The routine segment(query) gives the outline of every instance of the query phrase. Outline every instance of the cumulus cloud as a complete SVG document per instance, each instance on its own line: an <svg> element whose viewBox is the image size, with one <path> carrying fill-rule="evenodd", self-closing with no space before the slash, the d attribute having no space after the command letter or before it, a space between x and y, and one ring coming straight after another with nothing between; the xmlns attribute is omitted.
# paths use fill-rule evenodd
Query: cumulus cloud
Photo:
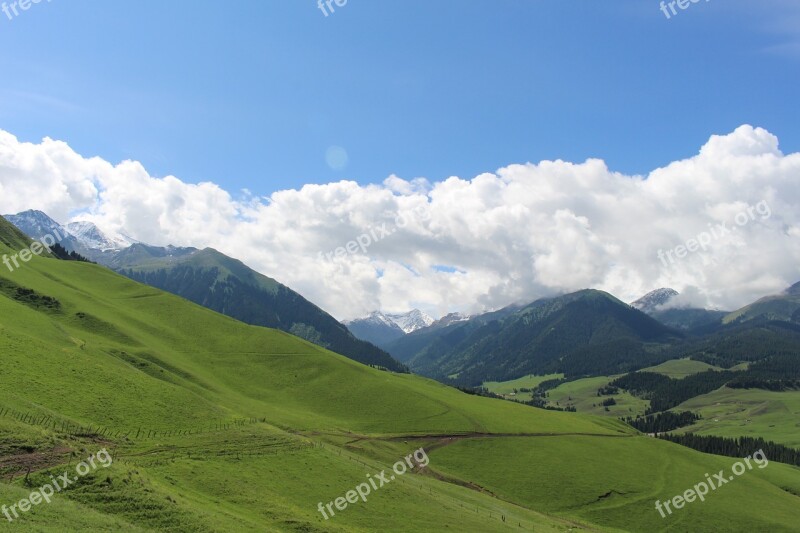
<svg viewBox="0 0 800 533"><path fill-rule="evenodd" d="M512 165L471 178L453 177L440 182L390 176L378 184L363 186L347 181L280 191L262 198L246 194L235 197L213 183L188 184L175 177L154 178L136 161L115 164L75 153L66 143L47 139L37 144L19 142L13 135L0 131L0 211L7 213L40 208L61 222L80 218L151 244L213 247L292 287L342 320L362 315L374 309L400 312L416 306L437 316L452 311L477 312L585 287L600 288L628 302L657 287L672 287L686 294L693 305L733 309L768 293L777 292L800 279L800 154L782 154L777 137L762 129L744 125L728 135L714 135L695 155L637 177L611 171L603 161L594 159L579 163L556 161ZM679 246L692 247L691 240L722 224L731 229L700 248L679 255ZM769 206L769 217L755 216L739 226L736 216L761 203ZM351 254L345 247L366 234L373 242ZM660 259L658 252L672 251L672 261Z"/></svg>

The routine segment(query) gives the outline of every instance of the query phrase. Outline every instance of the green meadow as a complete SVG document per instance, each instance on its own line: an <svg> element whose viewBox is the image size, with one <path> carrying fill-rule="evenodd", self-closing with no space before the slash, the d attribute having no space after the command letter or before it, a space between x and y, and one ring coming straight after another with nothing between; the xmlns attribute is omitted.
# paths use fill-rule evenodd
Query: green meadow
<svg viewBox="0 0 800 533"><path fill-rule="evenodd" d="M775 392L758 389L734 389L723 387L715 391L692 399L676 407L673 411L682 411L691 410L701 415L702 419L691 426L682 430L676 430L677 433L688 431L699 434L729 437L739 437L744 436L759 437L789 446L800 448L800 391Z"/></svg>
<svg viewBox="0 0 800 533"><path fill-rule="evenodd" d="M599 376L601 377L585 378L565 383L549 391L548 401L549 405L561 407L573 405L579 413L587 413L604 416L621 417L635 416L644 413L650 402L636 397L624 391L608 396L597 396L597 392L619 376ZM603 406L602 401L613 397L617 404L609 406Z"/></svg>
<svg viewBox="0 0 800 533"><path fill-rule="evenodd" d="M639 370L642 372L649 372L661 374L674 379L680 379L692 375L704 372L710 370L721 370L719 368L700 361L696 361L689 359L677 359L667 361L658 365Z"/></svg>
<svg viewBox="0 0 800 533"><path fill-rule="evenodd" d="M95 265L37 257L14 272L0 271L0 505L12 506L31 491L100 449L108 449L115 461L109 469L99 469L6 526L9 531L571 531L714 531L713 524L728 524L732 531L789 531L800 522L800 470L776 464L747 474L703 504L686 510L668 522L653 511L653 498L671 498L733 461L641 436L617 420L580 413L550 412L507 401L472 396L427 379L375 370L280 331L246 325L155 289L141 285ZM327 520L316 510L423 446L431 464L400 477ZM0 243L0 255L11 251Z"/></svg>
<svg viewBox="0 0 800 533"><path fill-rule="evenodd" d="M482 385L489 391L507 398L519 401L528 401L532 399L531 392L520 392L520 389L533 389L543 382L548 380L563 378L563 374L551 374L542 376L527 375L517 379L503 382L486 382Z"/></svg>

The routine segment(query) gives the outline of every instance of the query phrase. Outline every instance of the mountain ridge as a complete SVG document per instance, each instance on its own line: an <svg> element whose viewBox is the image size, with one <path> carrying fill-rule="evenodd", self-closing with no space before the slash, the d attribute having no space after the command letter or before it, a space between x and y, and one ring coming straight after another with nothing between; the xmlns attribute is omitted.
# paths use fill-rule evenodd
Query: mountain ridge
<svg viewBox="0 0 800 533"><path fill-rule="evenodd" d="M413 370L437 379L474 387L486 381L504 381L530 374L561 373L579 375L603 370L616 371L634 367L658 357L647 347L679 338L683 335L604 292L588 289L556 297L540 299L523 306L516 306L474 317L466 321L451 323L439 329L429 328L414 333L387 346L387 350L399 360L407 363ZM601 355L584 361L585 354L581 351L593 345Z"/></svg>
<svg viewBox="0 0 800 533"><path fill-rule="evenodd" d="M75 251L134 280L175 294L203 306L249 324L275 328L300 337L360 362L399 372L408 372L407 368L378 347L356 338L340 323L327 313L286 286L249 268L242 262L210 248L205 249L151 246L137 241L124 248L114 247L114 243L92 225L87 223L80 226L88 231L83 241L76 239ZM23 226L35 233L55 227L64 228L41 211L27 211L20 215ZM87 244L96 244L98 248L86 248ZM34 234L31 238L40 238L44 235Z"/></svg>
<svg viewBox="0 0 800 533"><path fill-rule="evenodd" d="M417 309L408 312L391 314L375 310L365 317L343 322L346 327L358 338L382 347L399 338L430 326L434 322L433 318Z"/></svg>

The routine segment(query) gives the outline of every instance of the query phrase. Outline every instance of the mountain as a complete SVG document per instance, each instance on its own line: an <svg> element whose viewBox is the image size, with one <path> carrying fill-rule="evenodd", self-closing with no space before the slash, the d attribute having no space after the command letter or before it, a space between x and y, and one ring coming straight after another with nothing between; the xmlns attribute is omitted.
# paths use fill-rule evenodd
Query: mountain
<svg viewBox="0 0 800 533"><path fill-rule="evenodd" d="M501 310L469 317L460 313L451 313L434 322L430 326L418 330L388 343L383 347L394 357L406 364L416 357L422 357L422 353L443 353L451 349L463 340L471 332L489 322L499 319L512 313L519 308L511 306Z"/></svg>
<svg viewBox="0 0 800 533"><path fill-rule="evenodd" d="M644 366L660 359L663 347L680 338L681 334L604 292L591 289L558 297L539 300L529 305L480 316L464 322L457 322L433 332L423 330L387 345L388 351L416 371L437 379L475 386L487 381L503 381L531 374L563 373L568 376L613 374Z"/></svg>
<svg viewBox="0 0 800 533"><path fill-rule="evenodd" d="M69 251L73 251L80 253L85 251L78 240L66 227L59 224L45 213L37 210L29 210L13 215L4 215L4 218L25 234L32 239L40 241L46 236L50 236L55 238L56 242Z"/></svg>
<svg viewBox="0 0 800 533"><path fill-rule="evenodd" d="M788 321L800 323L800 282L788 288L780 294L764 297L751 304L729 314L723 318L723 323L727 324L740 323L758 319Z"/></svg>
<svg viewBox="0 0 800 533"><path fill-rule="evenodd" d="M61 242L70 244L67 248L135 280L181 296L200 305L250 324L275 328L291 333L363 363L387 368L394 371L406 372L407 368L378 347L354 337L345 326L294 291L272 279L257 273L240 262L211 249L149 246L122 234L108 235L89 222L75 222L63 227L41 211L27 211L9 218L20 224L19 228L36 240L56 230L69 235Z"/></svg>
<svg viewBox="0 0 800 533"><path fill-rule="evenodd" d="M721 321L729 313L725 311L711 310L699 308L669 308L649 313L653 318L670 327L683 331L693 331L721 325Z"/></svg>
<svg viewBox="0 0 800 533"><path fill-rule="evenodd" d="M428 315L417 309L415 309L406 313L396 314L387 314L386 317L398 326L403 332L407 334L429 326L435 321Z"/></svg>
<svg viewBox="0 0 800 533"><path fill-rule="evenodd" d="M399 372L407 371L406 367L395 360L387 353L376 346L355 337L346 327L324 311L284 285L251 269L241 262L212 249L166 248L135 244L114 257L112 265L118 272L132 279L183 297L200 305L250 324L280 329L363 363L382 367Z"/></svg>
<svg viewBox="0 0 800 533"><path fill-rule="evenodd" d="M456 312L445 315L445 316L440 319L430 324L429 327L435 328L439 328L446 327L453 324L470 320L471 316Z"/></svg>
<svg viewBox="0 0 800 533"><path fill-rule="evenodd" d="M188 247L179 247L171 246L161 247L153 246L141 243L136 243L127 248L105 257L106 261L104 265L115 270L119 270L127 268L144 268L150 266L162 266L166 264L173 264L180 260L198 252L198 248Z"/></svg>
<svg viewBox="0 0 800 533"><path fill-rule="evenodd" d="M127 248L138 241L129 237L123 233L112 235L108 235L100 230L94 223L86 221L69 222L65 227L78 241L85 248L102 252L115 251L119 251Z"/></svg>
<svg viewBox="0 0 800 533"><path fill-rule="evenodd" d="M659 308L665 305L674 298L680 294L672 288L660 288L648 293L639 299L631 303L631 306L647 314L651 314Z"/></svg>
<svg viewBox="0 0 800 533"><path fill-rule="evenodd" d="M780 359L789 359L789 364L781 370L787 378L800 379L800 324L782 321L768 320L763 317L743 322L727 324L703 336L687 338L684 342L678 343L673 349L677 358L687 357L724 368L730 368L738 364L763 361L775 358Z"/></svg>
<svg viewBox="0 0 800 533"><path fill-rule="evenodd" d="M346 326L356 337L381 347L405 335L430 326L434 321L431 317L417 309L408 312L399 314L391 314L374 311L366 317L345 322Z"/></svg>
<svg viewBox="0 0 800 533"><path fill-rule="evenodd" d="M3 217L0 217L0 245L2 245L6 248L5 253L10 256L13 252L21 250L28 247L32 244L32 240L28 236L15 226L6 221Z"/></svg>
<svg viewBox="0 0 800 533"><path fill-rule="evenodd" d="M578 528L589 531L658 531L674 519L695 531L794 531L800 520L798 469L776 462L768 451L769 465L759 462L704 505L689 505L664 519L642 495L667 498L703 480L701 472L728 471L734 460L695 451L638 433L618 420L544 410L468 394L417 376L394 374L370 368L281 331L247 325L154 288L139 284L98 265L36 257L13 273L0 268L0 466L0 496L13 523L9 531L344 531L561 531ZM48 505L42 499L31 513L12 508L14 502L33 500L30 489L54 483L55 475L77 473ZM30 243L0 217L0 254L12 254ZM345 509L352 489L370 492ZM88 456L107 458L114 459L89 468Z"/></svg>
<svg viewBox="0 0 800 533"><path fill-rule="evenodd" d="M397 323L381 312L375 311L366 317L344 322L345 325L354 336L360 339L382 347L394 340L404 336L406 333Z"/></svg>
<svg viewBox="0 0 800 533"><path fill-rule="evenodd" d="M40 241L49 235L55 237L57 243L64 247L68 252L75 252L93 261L107 266L111 265L116 254L129 247L136 241L122 234L110 235L103 232L93 223L85 221L73 222L63 225L59 224L44 212L34 210L30 210L13 215L7 215L3 217L31 238Z"/></svg>
<svg viewBox="0 0 800 533"><path fill-rule="evenodd" d="M787 289L786 288L785 295L792 296L800 296L800 282L798 282L793 285Z"/></svg>
<svg viewBox="0 0 800 533"><path fill-rule="evenodd" d="M724 311L687 307L665 307L680 294L672 288L662 288L650 292L641 298L631 303L631 306L649 315L665 325L675 329L688 332L701 328L707 329L721 324L721 319L729 313Z"/></svg>

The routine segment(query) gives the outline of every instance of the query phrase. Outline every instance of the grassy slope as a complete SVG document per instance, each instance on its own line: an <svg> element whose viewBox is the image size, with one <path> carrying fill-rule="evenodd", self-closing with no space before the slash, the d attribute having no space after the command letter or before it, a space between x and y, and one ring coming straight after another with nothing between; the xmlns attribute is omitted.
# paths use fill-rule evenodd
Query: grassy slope
<svg viewBox="0 0 800 533"><path fill-rule="evenodd" d="M597 397L597 391L608 384L619 376L606 377L601 376L582 379L566 383L550 391L549 401L550 405L563 407L569 404L574 405L578 412L606 416L623 417L643 414L649 403L625 392L613 395L618 405L610 406L608 412L600 403L609 396ZM685 359L667 361L659 365L643 369L643 371L658 373L678 379L704 371L718 368L702 362ZM513 381L484 383L484 387L497 394L507 395L513 392L514 388L531 388L548 379L563 377L563 375L554 374L547 376L526 376ZM519 393L513 398L523 401L531 399L531 393Z"/></svg>
<svg viewBox="0 0 800 533"><path fill-rule="evenodd" d="M619 376L600 376L581 379L563 384L549 392L549 405L564 407L569 404L574 405L579 413L585 413L604 416L621 417L635 416L644 413L649 403L624 391L610 396L597 397L597 390L604 387ZM656 366L643 369L641 371L659 373L676 379L680 379L707 370L719 368L704 363L687 359L671 360ZM603 400L612 396L618 403L613 406L609 406L607 412L604 406L600 405Z"/></svg>
<svg viewBox="0 0 800 533"><path fill-rule="evenodd" d="M522 439L505 437L451 441L436 454L471 443L486 442L488 457L516 475L533 470L535 451L548 443L587 442L574 434L598 435L585 453L597 460L597 479L613 474L615 457L638 457L641 439L616 422L567 413L551 413L508 402L469 396L422 378L376 371L281 332L244 325L168 294L131 282L98 266L36 258L23 269L0 276L61 301L60 311L42 310L0 296L0 406L134 433L101 444L114 447L115 466L92 477L53 506L41 506L13 527L28 531L65 513L62 530L117 529L128 523L145 529L354 531L387 530L439 531L457 527L469 531L505 531L501 516L541 531L565 529L564 522L428 476L408 475L326 523L316 511L316 502L331 500L424 442L409 435L445 435L474 432L550 434L555 436ZM58 443L87 455L102 445L91 440L77 444L66 434L0 417L0 437L9 441L4 457L29 445L44 453ZM798 499L768 485L753 487L743 481L742 489L771 491L771 503L761 506L753 520L765 527ZM592 516L582 498L561 495L569 500L568 514L622 527L628 523L625 515ZM638 491L650 487L649 465L637 459L629 472ZM136 438L138 429L205 431L191 436ZM693 452L667 443L660 453L681 465ZM481 461L473 461L458 477L484 483ZM507 498L537 510L563 512L553 502ZM21 480L8 487L5 477L0 487L2 502L16 502ZM255 416L267 421L217 430L218 422ZM577 476L583 465L565 455L558 475ZM448 455L432 455L431 473L448 466ZM726 521L728 509L712 512L706 520ZM679 472L674 483L695 481ZM66 467L55 460L53 470L60 473ZM795 483L800 476L786 473L788 483ZM707 468L716 458L696 460Z"/></svg>
<svg viewBox="0 0 800 533"><path fill-rule="evenodd" d="M574 405L578 412L604 416L621 417L635 416L644 412L648 406L649 402L635 397L627 392L621 391L615 395L598 397L597 390L606 386L619 376L601 377L585 378L563 384L549 392L548 400L550 405L564 407L569 404ZM617 405L609 406L607 412L605 407L601 405L602 401L612 397L617 401Z"/></svg>
<svg viewBox="0 0 800 533"><path fill-rule="evenodd" d="M752 436L774 441L786 445L800 448L800 391L775 392L756 389L732 389L723 387L715 391L692 399L675 408L674 411L690 410L699 413L703 419L686 429L695 433L728 437Z"/></svg>
<svg viewBox="0 0 800 533"><path fill-rule="evenodd" d="M381 433L499 431L596 431L594 421L566 416L544 416L538 411L511 404L498 408L493 404L425 379L373 370L282 332L247 325L219 315L174 296L132 282L98 266L41 259L8 277L14 282L61 300L62 310L58 313L44 313L5 298L0 300L7 377L0 386L0 391L14 396L17 407L50 406L79 421L127 429L126 420L135 420L158 427L171 427L179 423L190 426L203 421L235 416L267 417L276 424L305 429L342 429ZM153 397L161 400L151 405L140 405L136 397ZM23 380L29 385L21 392L11 378ZM53 388L48 376L59 376L59 387ZM58 400L70 394L69 406L59 406ZM131 366L125 358L139 361Z"/></svg>
<svg viewBox="0 0 800 533"><path fill-rule="evenodd" d="M513 380L502 382L486 382L482 385L492 393L507 396L518 401L526 401L531 400L533 394L529 393L517 392L513 397L509 395L514 394L514 389L526 388L530 389L534 388L543 382L552 379L556 379L563 378L563 374L550 374L552 375L539 376L529 375Z"/></svg>
<svg viewBox="0 0 800 533"><path fill-rule="evenodd" d="M344 325L302 296L272 279L258 273L241 262L209 248L182 255L162 257L164 250L136 244L132 249L121 253L111 264L112 268L132 279L172 293L248 324L279 329L299 336L361 362L401 372L404 367L379 348L354 337ZM142 255L146 252L160 257L147 259Z"/></svg>
<svg viewBox="0 0 800 533"><path fill-rule="evenodd" d="M800 294L783 294L763 298L754 303L727 315L723 318L722 323L727 324L750 320L760 317L765 317L771 320L783 320L790 321L800 307Z"/></svg>
<svg viewBox="0 0 800 533"><path fill-rule="evenodd" d="M637 531L796 531L799 499L778 487L785 487L799 493L798 469L772 462L763 470L755 468L710 494L704 502L693 502L665 519L655 510L655 501L670 499L704 480L705 474L725 469L727 477L735 460L686 450L676 454L666 442L646 437L625 439L624 454L616 439L585 437L556 437L548 439L521 438L498 440L487 439L465 440L432 453L430 460L446 472L473 480L502 498L551 513L575 516L610 527L626 524L626 529ZM768 516L760 514L766 507L770 509Z"/></svg>
<svg viewBox="0 0 800 533"><path fill-rule="evenodd" d="M119 266L131 268L137 271L155 271L169 266L187 264L195 268L219 269L219 281L231 276L236 277L249 285L274 293L278 291L280 285L276 280L260 274L249 268L240 261L229 257L211 248L207 248L175 258L153 258L146 262L132 260L127 264Z"/></svg>
<svg viewBox="0 0 800 533"><path fill-rule="evenodd" d="M700 361L696 361L689 359L674 359L658 365L640 370L642 372L647 372L658 373L674 379L680 379L709 370L721 370L719 368Z"/></svg>

